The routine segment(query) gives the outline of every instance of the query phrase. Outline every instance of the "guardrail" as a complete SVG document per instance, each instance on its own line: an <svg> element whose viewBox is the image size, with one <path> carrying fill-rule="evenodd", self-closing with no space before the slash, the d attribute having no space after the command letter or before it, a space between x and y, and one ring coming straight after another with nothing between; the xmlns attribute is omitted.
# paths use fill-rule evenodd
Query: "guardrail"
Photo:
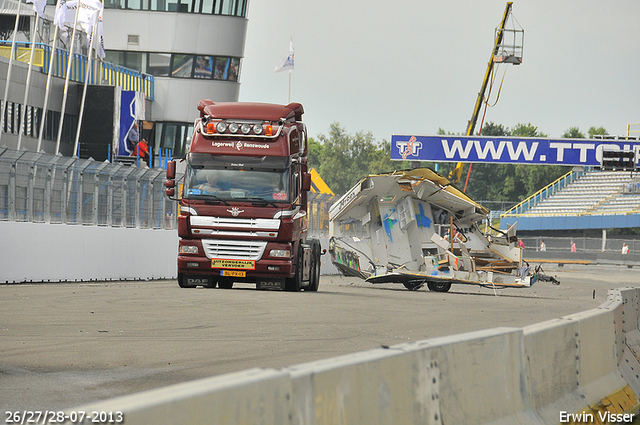
<svg viewBox="0 0 640 425"><path fill-rule="evenodd" d="M57 48L53 54L51 46L43 43L36 43L36 54L34 58L34 66L44 73L48 73L50 63L53 59L52 75L65 79L67 67L71 65L70 80L84 83L88 71L89 73L89 84L100 84L104 82L109 85L119 85L125 90L143 92L147 100L154 100L154 76L133 70L108 62L92 59L89 67L88 56L74 53L71 59L68 50ZM29 62L31 47L31 42L16 42L14 50L14 59L27 63ZM11 42L6 40L0 40L0 56L8 57L11 49Z"/></svg>
<svg viewBox="0 0 640 425"><path fill-rule="evenodd" d="M599 308L522 328L500 328L397 345L289 367L281 370L256 369L194 381L73 408L68 412L120 412L128 425L145 424L203 423L232 424L244 423L317 425L326 424L505 424L536 425L542 424L631 422L638 413L640 388L640 363L636 354L640 349L640 287L610 290L606 300Z"/></svg>

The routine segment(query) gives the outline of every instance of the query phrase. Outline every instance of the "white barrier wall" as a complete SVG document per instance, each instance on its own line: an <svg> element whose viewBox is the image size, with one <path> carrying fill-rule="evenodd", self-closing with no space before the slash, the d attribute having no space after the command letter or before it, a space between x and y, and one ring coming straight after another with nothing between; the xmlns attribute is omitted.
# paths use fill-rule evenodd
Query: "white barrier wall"
<svg viewBox="0 0 640 425"><path fill-rule="evenodd" d="M178 238L176 230L162 230L91 226L0 221L0 282L6 283L25 282L113 280L177 278L177 256Z"/></svg>
<svg viewBox="0 0 640 425"><path fill-rule="evenodd" d="M523 328L500 328L398 345L290 367L282 370L258 369L173 386L75 408L69 411L122 411L127 424L281 424L311 425L332 424L449 424L533 425L567 423L609 423L603 417L629 424L638 415L640 387L640 332L638 328L640 301L640 288L627 288L610 291L606 302L596 309Z"/></svg>
<svg viewBox="0 0 640 425"><path fill-rule="evenodd" d="M0 283L123 280L172 279L177 278L177 260L178 238L176 230L147 229L73 225L4 221L0 222ZM339 274L337 268L331 263L329 253L321 258L321 275ZM322 249L328 249L328 237L320 237Z"/></svg>

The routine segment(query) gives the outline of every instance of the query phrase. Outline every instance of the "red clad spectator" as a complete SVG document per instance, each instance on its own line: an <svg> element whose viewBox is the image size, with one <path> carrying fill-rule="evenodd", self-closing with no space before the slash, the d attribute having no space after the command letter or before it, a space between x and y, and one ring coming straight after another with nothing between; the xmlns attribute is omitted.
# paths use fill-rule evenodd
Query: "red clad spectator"
<svg viewBox="0 0 640 425"><path fill-rule="evenodd" d="M142 139L131 152L131 156L138 156L139 154L140 158L141 158L146 160L149 154L149 148L148 143L146 139Z"/></svg>

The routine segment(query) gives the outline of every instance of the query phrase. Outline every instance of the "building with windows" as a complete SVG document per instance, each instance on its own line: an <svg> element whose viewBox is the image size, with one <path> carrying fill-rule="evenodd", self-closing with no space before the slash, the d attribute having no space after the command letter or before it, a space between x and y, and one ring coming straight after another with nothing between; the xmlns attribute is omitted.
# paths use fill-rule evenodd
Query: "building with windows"
<svg viewBox="0 0 640 425"><path fill-rule="evenodd" d="M155 152L161 149L172 148L174 157L183 155L190 140L194 120L198 115L197 106L199 99L208 98L216 102L238 100L240 84L239 79L246 37L248 0L106 0L104 15L104 37L106 60L153 76L155 81L154 100L146 102L142 136L148 139Z"/></svg>
<svg viewBox="0 0 640 425"><path fill-rule="evenodd" d="M94 62L94 73L87 73L87 37L78 32L61 135L61 140L57 143L58 124L61 120L65 67L68 56L69 36L59 37L57 48L52 54L54 0L48 0L45 20L40 20L36 29L33 8L22 0L17 50L30 48L31 34L35 32L38 50L42 50L43 63L34 67L27 102L23 106L28 67L24 60L14 60L2 127L0 142L10 148L55 153L57 148L66 157L76 153L102 161L108 157L110 146L122 137L122 128L117 117L121 111L119 90L140 92L143 106L136 114L141 123L141 136L149 141L155 155L162 150L171 149L174 157L183 156L189 143L194 121L198 117L197 104L200 99L208 98L216 102L239 100L239 81L246 36L248 0L105 0L103 40L107 56L102 63ZM0 80L3 89L6 82L11 35L19 2L15 0L0 0ZM85 74L90 78L78 150L74 152ZM44 124L40 135L49 60L54 63L54 71ZM22 119L24 123L21 135L19 130Z"/></svg>

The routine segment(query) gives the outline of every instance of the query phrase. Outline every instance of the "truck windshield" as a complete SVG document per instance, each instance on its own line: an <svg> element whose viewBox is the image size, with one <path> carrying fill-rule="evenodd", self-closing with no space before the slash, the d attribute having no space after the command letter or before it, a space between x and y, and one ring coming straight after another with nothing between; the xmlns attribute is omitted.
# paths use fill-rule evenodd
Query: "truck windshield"
<svg viewBox="0 0 640 425"><path fill-rule="evenodd" d="M276 203L290 203L290 173L288 169L281 171L264 171L233 169L224 170L205 167L199 169L188 165L185 177L184 198L225 201L242 201Z"/></svg>

